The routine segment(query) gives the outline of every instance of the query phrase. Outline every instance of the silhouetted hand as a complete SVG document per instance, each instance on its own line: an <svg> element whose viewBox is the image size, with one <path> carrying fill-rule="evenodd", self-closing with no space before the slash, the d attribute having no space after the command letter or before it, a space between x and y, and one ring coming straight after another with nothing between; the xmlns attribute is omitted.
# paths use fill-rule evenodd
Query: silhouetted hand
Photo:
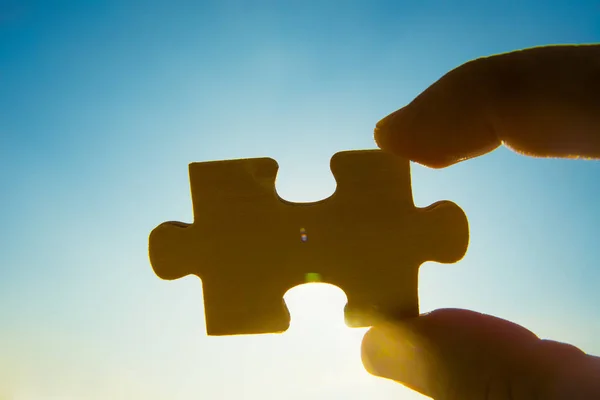
<svg viewBox="0 0 600 400"><path fill-rule="evenodd" d="M433 168L441 168L490 152L502 144L522 154L539 157L588 158L600 159L600 45L552 46L529 49L471 61L448 73L409 104L380 121L375 130L375 139L381 148ZM588 355L571 345L540 339L523 327L498 318L466 310L441 309L414 319L373 327L365 336L362 347L363 364L371 374L395 380L437 400L455 399L459 400L584 399L600 399L600 358Z"/></svg>

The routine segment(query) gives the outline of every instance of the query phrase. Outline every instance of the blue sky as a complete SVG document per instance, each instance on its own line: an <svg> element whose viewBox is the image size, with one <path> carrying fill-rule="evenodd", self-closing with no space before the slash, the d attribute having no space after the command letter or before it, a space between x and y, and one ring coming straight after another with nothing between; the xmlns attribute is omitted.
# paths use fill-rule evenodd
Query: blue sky
<svg viewBox="0 0 600 400"><path fill-rule="evenodd" d="M405 104L449 70L473 58L543 44L600 42L600 5L593 1L477 1L288 1L143 2L121 1L0 2L0 242L0 396L17 399L77 398L82 399L173 399L378 398L421 398L403 387L368 376L361 368L359 354L360 332L339 326L344 299L341 290L320 285L295 288L288 299L295 325L286 335L207 339L204 332L201 286L193 276L168 283L154 276L147 258L147 236L153 227L166 220L192 221L187 166L190 162L241 157L270 156L279 161L278 192L288 200L309 201L325 197L335 189L328 167L330 156L339 150L373 148L372 130L377 120ZM501 149L486 157L439 171L413 166L413 189L416 205L424 206L441 199L455 200L469 216L472 238L466 258L456 265L425 264L421 270L420 292L423 312L444 306L469 308L511 319L546 337L570 342L599 355L600 249L596 244L600 233L600 164L596 162L527 159Z"/></svg>

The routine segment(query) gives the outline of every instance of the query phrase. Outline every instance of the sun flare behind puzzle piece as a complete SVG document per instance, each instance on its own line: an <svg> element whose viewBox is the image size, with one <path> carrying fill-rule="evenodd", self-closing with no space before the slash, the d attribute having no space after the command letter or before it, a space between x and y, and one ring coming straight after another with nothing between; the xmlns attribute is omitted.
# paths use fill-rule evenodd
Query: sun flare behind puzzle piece
<svg viewBox="0 0 600 400"><path fill-rule="evenodd" d="M209 335L257 334L282 332L288 329L291 318L282 297L290 288L308 282L324 282L340 287L349 299L344 311L346 324L351 327L367 327L382 319L411 317L419 314L418 289L418 269L423 262L455 263L466 254L469 238L467 218L461 208L449 201L441 201L424 208L415 208L412 196L409 161L378 150L337 152L331 159L331 169L337 183L336 191L329 198L313 203L291 203L280 198L274 187L279 164L270 157L193 163L189 167L194 219L194 223L165 222L150 232L149 255L154 272L161 278L171 280L194 274L202 280L207 331Z"/></svg>

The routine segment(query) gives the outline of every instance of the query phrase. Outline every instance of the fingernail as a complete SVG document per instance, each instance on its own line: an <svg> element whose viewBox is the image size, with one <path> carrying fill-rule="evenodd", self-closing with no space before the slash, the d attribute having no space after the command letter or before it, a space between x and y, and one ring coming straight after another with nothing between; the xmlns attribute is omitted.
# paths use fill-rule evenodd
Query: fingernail
<svg viewBox="0 0 600 400"><path fill-rule="evenodd" d="M363 341L362 352L363 363L368 372L374 375L394 380L421 391L425 390L429 374L428 367L423 351L415 343L411 341L409 335L403 333L403 329L391 328L372 328L365 336Z"/></svg>

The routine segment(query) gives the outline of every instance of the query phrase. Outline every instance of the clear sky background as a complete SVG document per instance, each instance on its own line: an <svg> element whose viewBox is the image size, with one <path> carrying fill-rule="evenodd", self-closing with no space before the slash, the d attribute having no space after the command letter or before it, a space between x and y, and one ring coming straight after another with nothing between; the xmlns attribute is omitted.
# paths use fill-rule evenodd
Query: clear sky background
<svg viewBox="0 0 600 400"><path fill-rule="evenodd" d="M277 187L284 199L312 201L332 194L335 184L328 168L329 157L339 150L373 148L372 130L377 120L408 102L447 71L471 59L535 45L600 42L600 4L596 1L288 1L61 1L27 2L2 0L0 12L0 399L28 400L49 399L416 399L422 397L396 384L369 376L360 363L360 339L365 330L351 330L342 324L343 291L319 284L295 288L286 296L294 323L288 334L223 338L206 338L200 281L193 277L166 283L155 276L147 259L147 235L159 223L169 220L192 221L187 165L191 162L242 157L272 156L281 166ZM501 149L486 157L439 171L413 165L414 202L421 207L441 199L454 200L470 217L471 243L466 257L456 265L427 264L420 271L421 310L458 306L492 314L523 324L541 336L569 342L600 355L600 162L528 159Z"/></svg>

